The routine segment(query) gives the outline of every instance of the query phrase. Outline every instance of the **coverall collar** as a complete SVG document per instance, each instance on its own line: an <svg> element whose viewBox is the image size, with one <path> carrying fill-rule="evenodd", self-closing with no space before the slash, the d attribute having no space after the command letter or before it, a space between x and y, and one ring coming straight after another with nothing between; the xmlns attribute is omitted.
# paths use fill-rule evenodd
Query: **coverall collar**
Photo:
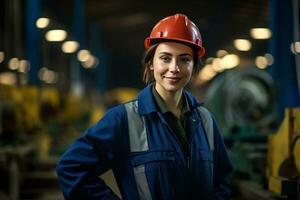
<svg viewBox="0 0 300 200"><path fill-rule="evenodd" d="M158 112L160 111L158 107L156 106L154 97L152 93L152 87L154 83L151 83L139 93L137 98L138 102L138 113L141 114L149 114L153 112ZM184 94L185 95L191 110L203 104L195 99L190 93L185 90L183 90Z"/></svg>

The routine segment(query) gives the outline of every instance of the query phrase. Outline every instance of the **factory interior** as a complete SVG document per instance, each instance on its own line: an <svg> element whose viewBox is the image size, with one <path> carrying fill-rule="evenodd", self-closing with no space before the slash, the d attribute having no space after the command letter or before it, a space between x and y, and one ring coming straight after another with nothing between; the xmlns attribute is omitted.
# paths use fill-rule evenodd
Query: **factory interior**
<svg viewBox="0 0 300 200"><path fill-rule="evenodd" d="M145 85L142 81L142 67L141 62L144 51L144 40L158 21L164 17L178 13L186 14L200 29L206 53L202 61L204 65L188 87L189 91L201 101L214 115L223 136L234 171L230 180L232 188L232 200L300 200L300 57L299 0L191 0L187 1L173 0L158 1L132 0L1 0L0 5L0 200L60 200L64 199L59 187L55 170L57 161L70 144L89 127L97 122L110 107L132 100ZM101 176L117 195L121 196L111 170Z"/></svg>

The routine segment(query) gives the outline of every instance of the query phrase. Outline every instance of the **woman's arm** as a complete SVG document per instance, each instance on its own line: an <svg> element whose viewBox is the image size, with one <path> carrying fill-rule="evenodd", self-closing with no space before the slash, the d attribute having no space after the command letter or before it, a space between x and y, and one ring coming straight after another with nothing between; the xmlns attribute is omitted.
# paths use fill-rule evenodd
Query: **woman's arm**
<svg viewBox="0 0 300 200"><path fill-rule="evenodd" d="M119 106L107 112L105 116L95 125L88 129L84 135L73 143L62 156L57 165L57 172L59 183L64 195L67 200L102 199L107 199L112 200L119 199L99 176L108 170L112 167L112 163L116 155L118 144L118 136L121 132L122 122L127 120L121 120L124 116L123 107Z"/></svg>
<svg viewBox="0 0 300 200"><path fill-rule="evenodd" d="M214 200L223 200L228 199L230 198L231 190L228 181L229 181L229 177L231 174L233 170L233 168L230 161L228 157L227 151L219 130L216 124L215 119L213 124L214 128L214 144L215 142L214 160Z"/></svg>

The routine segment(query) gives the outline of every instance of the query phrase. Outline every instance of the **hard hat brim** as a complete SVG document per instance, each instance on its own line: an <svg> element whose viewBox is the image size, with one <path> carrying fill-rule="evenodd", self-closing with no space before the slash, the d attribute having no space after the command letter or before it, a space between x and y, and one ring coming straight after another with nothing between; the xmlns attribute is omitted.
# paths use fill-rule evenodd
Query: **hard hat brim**
<svg viewBox="0 0 300 200"><path fill-rule="evenodd" d="M205 52L205 48L201 46L187 40L176 38L155 38L147 37L145 40L144 45L146 49L150 48L150 46L158 43L165 42L176 42L184 44L188 46L189 46L197 51L198 55L200 58L204 56Z"/></svg>

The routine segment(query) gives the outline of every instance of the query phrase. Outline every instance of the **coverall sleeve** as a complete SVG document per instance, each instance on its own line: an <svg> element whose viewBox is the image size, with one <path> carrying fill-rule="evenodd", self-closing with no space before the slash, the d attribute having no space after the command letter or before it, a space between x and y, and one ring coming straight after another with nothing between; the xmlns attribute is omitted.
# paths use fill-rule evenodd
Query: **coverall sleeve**
<svg viewBox="0 0 300 200"><path fill-rule="evenodd" d="M123 112L120 112L121 108L120 106L119 109L109 110L106 114L98 123L87 130L84 135L75 141L65 152L60 159L57 165L57 173L60 186L66 200L84 200L82 199L90 200L99 199L112 200L119 199L99 176L108 170L112 167L112 163L116 155L117 150L118 136L121 133L122 121L125 121Z"/></svg>
<svg viewBox="0 0 300 200"><path fill-rule="evenodd" d="M230 199L231 191L229 183L229 178L233 170L233 168L228 156L226 148L218 127L215 121L216 120L213 120L214 132L215 151L214 152L214 175L213 173L214 179L214 192L213 196L214 196L213 200L221 200Z"/></svg>

